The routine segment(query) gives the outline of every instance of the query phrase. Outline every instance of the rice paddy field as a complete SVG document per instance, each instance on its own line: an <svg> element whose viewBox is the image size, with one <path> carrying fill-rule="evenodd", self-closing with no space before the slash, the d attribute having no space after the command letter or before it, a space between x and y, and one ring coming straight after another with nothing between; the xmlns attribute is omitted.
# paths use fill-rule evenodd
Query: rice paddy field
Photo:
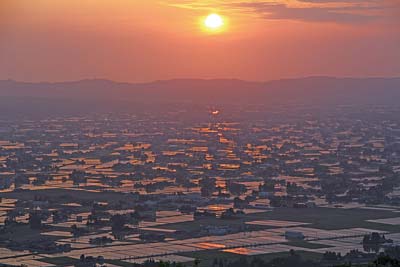
<svg viewBox="0 0 400 267"><path fill-rule="evenodd" d="M296 217L297 209L290 209L276 210L269 212L249 214L247 218L240 220L245 225L266 227L264 229L248 231L222 235L211 235L198 237L177 239L169 238L162 242L143 242L135 235L128 236L123 240L104 246L98 246L90 244L89 240L96 237L104 236L110 229L103 229L105 233L88 235L78 238L73 238L68 231L51 231L42 234L46 236L57 237L60 244L71 244L73 251L57 254L33 254L28 251L17 252L2 248L0 252L0 261L5 264L25 264L29 266L64 266L79 259L82 254L94 256L102 256L113 266L128 266L133 263L141 263L149 259L175 262L192 263L196 257L200 259L206 267L212 254L222 258L234 259L241 256L264 257L275 255L283 255L292 250L317 258L327 251L339 252L344 254L353 249L363 251L362 240L364 235L374 232L383 233L395 242L400 242L400 227L394 223L399 219L393 211L361 209L343 209L322 208L314 210L308 209L302 211L302 221L288 220ZM162 211L157 213L157 220L153 222L143 222L142 226L147 230L162 232L170 232L191 224L220 224L225 221L220 219L201 221L195 221L191 215L184 215L174 211ZM333 227L329 224L324 227L317 227L325 222L318 219L321 215L335 216L338 223ZM305 236L304 240L288 240L285 236L286 231L300 232ZM371 213L375 213L374 220L364 220L371 217ZM364 224L372 227L353 227Z"/></svg>

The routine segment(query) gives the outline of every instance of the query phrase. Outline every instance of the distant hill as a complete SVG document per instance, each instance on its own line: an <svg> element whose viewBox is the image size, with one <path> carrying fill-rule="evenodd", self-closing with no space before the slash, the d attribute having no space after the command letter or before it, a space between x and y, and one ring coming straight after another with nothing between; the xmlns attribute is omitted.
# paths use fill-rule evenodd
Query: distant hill
<svg viewBox="0 0 400 267"><path fill-rule="evenodd" d="M56 103L68 100L68 103L87 101L109 105L120 103L140 103L144 104L159 103L167 103L228 104L282 104L291 103L314 104L398 104L400 97L400 78L344 78L322 77L310 77L306 78L278 80L266 82L250 82L238 80L211 80L189 79L158 81L147 83L122 83L105 80L88 80L54 83L27 83L8 80L0 81L0 102L7 102L11 99L18 99L20 105L28 105L40 99Z"/></svg>

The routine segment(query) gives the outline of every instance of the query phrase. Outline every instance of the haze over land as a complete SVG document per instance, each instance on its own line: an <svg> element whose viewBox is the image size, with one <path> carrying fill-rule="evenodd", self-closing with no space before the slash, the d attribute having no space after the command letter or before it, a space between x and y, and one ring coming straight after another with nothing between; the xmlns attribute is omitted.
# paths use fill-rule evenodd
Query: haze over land
<svg viewBox="0 0 400 267"><path fill-rule="evenodd" d="M253 104L282 103L334 103L338 104L355 103L392 103L400 94L400 78L345 78L323 77L309 77L307 78L279 80L266 82L254 82L224 79L214 80L189 79L158 81L147 83L121 83L108 80L88 80L54 83L27 83L8 80L0 81L0 96L9 97L61 98L84 100L101 100L120 101L167 102L225 103L234 102Z"/></svg>

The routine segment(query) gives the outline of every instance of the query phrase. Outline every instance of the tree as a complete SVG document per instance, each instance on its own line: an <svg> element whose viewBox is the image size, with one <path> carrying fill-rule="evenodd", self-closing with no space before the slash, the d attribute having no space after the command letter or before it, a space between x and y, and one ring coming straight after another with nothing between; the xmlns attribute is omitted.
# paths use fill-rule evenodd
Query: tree
<svg viewBox="0 0 400 267"><path fill-rule="evenodd" d="M400 261L396 259L389 257L391 256L384 255L379 257L373 262L374 266L379 267L399 267L400 265Z"/></svg>
<svg viewBox="0 0 400 267"><path fill-rule="evenodd" d="M111 222L112 231L115 232L119 232L123 230L127 221L125 216L117 214L118 215L113 215L110 220Z"/></svg>
<svg viewBox="0 0 400 267"><path fill-rule="evenodd" d="M29 224L31 229L41 229L42 225L41 216L37 213L31 213L29 217Z"/></svg>
<svg viewBox="0 0 400 267"><path fill-rule="evenodd" d="M72 180L74 185L78 185L82 183L86 183L87 182L86 173L82 171L80 171L74 170L69 176L71 180Z"/></svg>
<svg viewBox="0 0 400 267"><path fill-rule="evenodd" d="M228 190L231 194L239 196L247 191L247 189L245 185L239 183L231 182L233 181L228 181L227 184L227 188Z"/></svg>
<svg viewBox="0 0 400 267"><path fill-rule="evenodd" d="M216 180L217 179L213 178L206 177L201 180L200 180L199 184L201 188L201 195L204 197L210 197L216 189Z"/></svg>

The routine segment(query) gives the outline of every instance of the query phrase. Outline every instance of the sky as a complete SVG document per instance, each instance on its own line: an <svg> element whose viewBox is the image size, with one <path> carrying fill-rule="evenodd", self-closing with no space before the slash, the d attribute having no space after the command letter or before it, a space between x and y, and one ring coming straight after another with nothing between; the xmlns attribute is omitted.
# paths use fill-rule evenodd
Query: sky
<svg viewBox="0 0 400 267"><path fill-rule="evenodd" d="M388 76L400 76L400 0L218 0L16 0L0 0L0 79L11 79L21 81L59 81L101 78L119 81L136 82L184 78L230 78L259 81L310 76L365 77ZM205 30L203 23L205 16L215 12L224 18L224 27L220 31L212 32Z"/></svg>

